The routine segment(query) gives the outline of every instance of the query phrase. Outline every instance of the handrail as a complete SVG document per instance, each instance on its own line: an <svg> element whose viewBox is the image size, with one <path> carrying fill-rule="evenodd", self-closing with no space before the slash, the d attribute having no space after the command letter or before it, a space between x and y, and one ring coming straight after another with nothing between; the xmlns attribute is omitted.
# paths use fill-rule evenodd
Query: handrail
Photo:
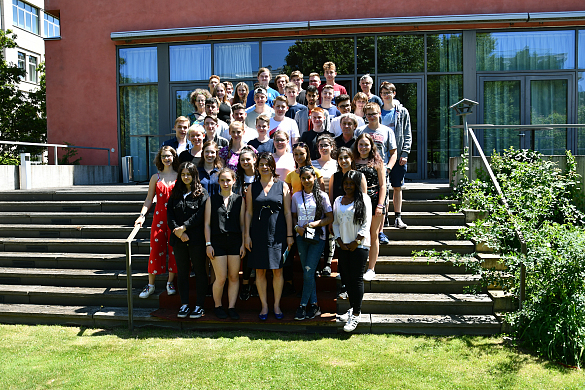
<svg viewBox="0 0 585 390"><path fill-rule="evenodd" d="M113 152L113 148L111 149L107 148L93 147L79 146L63 144L36 143L15 141L0 141L0 144L14 145L33 146L50 147L54 147L54 165L58 165L58 158L57 153L58 147L65 148L89 149L98 150L104 150L108 151L108 166L112 165L111 164L111 160L110 153Z"/></svg>
<svg viewBox="0 0 585 390"><path fill-rule="evenodd" d="M527 254L527 245L522 233L516 224L509 206L497 179L494 174L488 161L476 137L472 128L468 126L468 132L479 153L484 164L500 198L500 200L504 207L512 223L515 233L521 244L521 252L526 258ZM520 284L519 305L520 309L525 299L525 289L526 269L523 262L521 265ZM468 159L472 159L471 147L468 147L469 153ZM470 171L468 175L471 175Z"/></svg>
<svg viewBox="0 0 585 390"><path fill-rule="evenodd" d="M128 315L128 325L130 330L133 331L133 304L132 263L132 251L131 246L135 239L135 237L142 226L140 225L135 225L132 231L129 235L125 241L126 259L126 269L127 293Z"/></svg>

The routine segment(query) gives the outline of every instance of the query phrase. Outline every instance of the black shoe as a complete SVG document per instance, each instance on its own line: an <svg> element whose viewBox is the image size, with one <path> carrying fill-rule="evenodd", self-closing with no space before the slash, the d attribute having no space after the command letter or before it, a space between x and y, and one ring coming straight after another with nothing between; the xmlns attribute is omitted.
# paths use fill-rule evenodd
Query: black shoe
<svg viewBox="0 0 585 390"><path fill-rule="evenodd" d="M282 295L285 296L287 296L294 295L296 292L292 283L285 283L283 289Z"/></svg>
<svg viewBox="0 0 585 390"><path fill-rule="evenodd" d="M177 315L178 318L185 318L189 315L190 311L188 305L182 305Z"/></svg>
<svg viewBox="0 0 585 390"><path fill-rule="evenodd" d="M250 296L253 297L259 297L258 291L256 286L257 285L253 284L250 289Z"/></svg>
<svg viewBox="0 0 585 390"><path fill-rule="evenodd" d="M243 284L240 290L239 296L240 300L245 301L247 301L250 297L251 296L250 289L250 285L248 284Z"/></svg>
<svg viewBox="0 0 585 390"><path fill-rule="evenodd" d="M321 276L323 277L327 277L331 276L331 271L332 273L331 267L328 265L326 265L321 272Z"/></svg>
<svg viewBox="0 0 585 390"><path fill-rule="evenodd" d="M304 320L306 317L306 306L299 306L299 307L296 312L295 315L294 319L297 320Z"/></svg>
<svg viewBox="0 0 585 390"><path fill-rule="evenodd" d="M228 314L231 319L234 320L239 320L240 318L239 314L236 312L235 308L229 308L228 310Z"/></svg>
<svg viewBox="0 0 585 390"><path fill-rule="evenodd" d="M215 315L220 319L226 319L228 316L222 306L218 306L220 307L215 307L214 312Z"/></svg>
<svg viewBox="0 0 585 390"><path fill-rule="evenodd" d="M308 319L312 319L316 317L321 315L320 307L319 306L315 304L311 304L309 307L309 308L306 313L306 318Z"/></svg>
<svg viewBox="0 0 585 390"><path fill-rule="evenodd" d="M194 319L201 318L205 313L204 309L202 307L198 306L196 306L194 310L191 312L190 317L190 318Z"/></svg>

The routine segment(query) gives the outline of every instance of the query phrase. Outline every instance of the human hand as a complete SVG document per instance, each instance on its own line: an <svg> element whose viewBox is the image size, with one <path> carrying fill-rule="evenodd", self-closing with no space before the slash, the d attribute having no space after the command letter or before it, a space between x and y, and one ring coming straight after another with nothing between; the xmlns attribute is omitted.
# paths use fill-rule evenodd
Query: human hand
<svg viewBox="0 0 585 390"><path fill-rule="evenodd" d="M188 237L187 233L183 233L179 238L180 238L182 242L186 242L189 241L189 237Z"/></svg>
<svg viewBox="0 0 585 390"><path fill-rule="evenodd" d="M212 246L210 245L209 244L206 248L206 253L208 257L212 260L214 259L214 250Z"/></svg>
<svg viewBox="0 0 585 390"><path fill-rule="evenodd" d="M404 165L407 163L407 158L403 157L402 156L399 160L399 165L403 166Z"/></svg>

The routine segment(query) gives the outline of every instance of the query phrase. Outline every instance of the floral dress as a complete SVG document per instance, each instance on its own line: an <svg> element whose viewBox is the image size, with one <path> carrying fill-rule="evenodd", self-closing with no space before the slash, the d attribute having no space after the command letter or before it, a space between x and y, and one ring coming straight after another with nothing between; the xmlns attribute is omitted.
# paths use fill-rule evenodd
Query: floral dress
<svg viewBox="0 0 585 390"><path fill-rule="evenodd" d="M168 254L168 271L176 274L176 263L173 249L169 251L169 247L168 243L171 232L168 226L167 219L167 204L175 182L166 185L161 181L159 175L159 179L156 184L156 195L157 199L151 228L150 243L150 253L148 267L148 273L153 274L164 274L167 270L167 252Z"/></svg>

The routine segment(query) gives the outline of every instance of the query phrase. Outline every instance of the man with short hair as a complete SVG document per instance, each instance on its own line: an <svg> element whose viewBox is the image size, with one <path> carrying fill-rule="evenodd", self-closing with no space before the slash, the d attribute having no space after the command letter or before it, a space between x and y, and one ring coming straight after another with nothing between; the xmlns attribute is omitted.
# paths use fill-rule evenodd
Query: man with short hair
<svg viewBox="0 0 585 390"><path fill-rule="evenodd" d="M204 120L203 126L206 132L206 136L204 142L210 141L214 141L218 146L220 148L225 147L223 146L228 146L229 142L228 140L222 137L217 134L217 127L219 119L213 115L207 115Z"/></svg>
<svg viewBox="0 0 585 390"><path fill-rule="evenodd" d="M175 133L175 137L171 139L167 140L163 142L162 146L169 146L173 147L176 151L178 156L183 150L191 150L192 146L191 142L187 139L187 135L190 124L189 118L184 116L180 116L175 120L174 127Z"/></svg>
<svg viewBox="0 0 585 390"><path fill-rule="evenodd" d="M336 102L336 106L339 111L341 115L351 112L351 97L346 94L342 94L335 98ZM337 137L342 133L342 129L340 123L340 115L331 120L330 131ZM358 123L358 127L365 125L365 123L363 119L356 116Z"/></svg>
<svg viewBox="0 0 585 390"><path fill-rule="evenodd" d="M292 72L289 80L297 85L298 94L296 99L298 103L305 106L307 105L306 96L306 91L302 87L304 75L298 70L296 70Z"/></svg>
<svg viewBox="0 0 585 390"><path fill-rule="evenodd" d="M275 99L274 105L274 109L275 113L274 117L270 119L269 134L272 139L275 132L279 130L283 131L287 133L289 137L289 142L292 151L292 146L296 143L299 137L299 132L297 123L294 120L287 117L285 115L288 110L288 105L287 100L284 96L280 96Z"/></svg>
<svg viewBox="0 0 585 390"><path fill-rule="evenodd" d="M209 77L208 87L211 94L213 94L215 88L221 81L220 82L220 77L216 75L213 75Z"/></svg>
<svg viewBox="0 0 585 390"><path fill-rule="evenodd" d="M285 94L285 87L289 80L288 76L285 74L280 74L276 76L275 81L275 85L277 86L278 92L281 96Z"/></svg>
<svg viewBox="0 0 585 390"><path fill-rule="evenodd" d="M368 99L368 102L373 102L377 103L381 108L383 104L383 102L381 98L371 93L371 89L373 85L373 80L370 74L364 74L360 79L360 86L362 90L363 93L367 95Z"/></svg>
<svg viewBox="0 0 585 390"><path fill-rule="evenodd" d="M298 112L295 116L295 120L297 123L299 130L299 134L302 136L303 133L309 131L313 129L313 124L310 118L311 111L317 107L318 95L317 89L314 85L310 85L307 87L307 91L306 95L308 104L307 105L307 110L303 110ZM324 124L327 131L329 128L329 120L327 119ZM328 117L328 113L326 111L324 116Z"/></svg>
<svg viewBox="0 0 585 390"><path fill-rule="evenodd" d="M272 108L274 99L280 94L275 90L269 86L271 78L271 74L268 68L263 67L258 70L257 76L258 82L258 86L263 88L266 92L266 104ZM247 105L249 107L255 104L254 97L253 93L248 94Z"/></svg>
<svg viewBox="0 0 585 390"><path fill-rule="evenodd" d="M318 106L322 108L329 114L329 121L338 116L342 114L340 112L332 103L334 96L334 87L330 85L326 85L322 88L321 95L321 104Z"/></svg>
<svg viewBox="0 0 585 390"><path fill-rule="evenodd" d="M219 110L219 103L216 97L212 97L205 100L205 106L206 116L211 115L217 117ZM229 133L229 125L223 121L218 118L218 123L217 121L219 137L220 136L228 140L232 138Z"/></svg>
<svg viewBox="0 0 585 390"><path fill-rule="evenodd" d="M255 126L256 119L259 115L264 114L268 115L270 117L274 116L274 110L266 104L267 100L267 91L263 87L259 87L254 90L253 97L255 104L250 107L246 110L247 114L247 117L245 121L245 124L250 127Z"/></svg>
<svg viewBox="0 0 585 390"><path fill-rule="evenodd" d="M258 132L253 128L246 126L245 122L247 115L246 109L245 109L244 105L240 103L235 103L231 108L232 110L233 120L244 123L244 135L241 140L245 143L258 137Z"/></svg>
<svg viewBox="0 0 585 390"><path fill-rule="evenodd" d="M309 85L313 85L318 89L321 84L321 81L320 76L318 73L314 72L309 74Z"/></svg>
<svg viewBox="0 0 585 390"><path fill-rule="evenodd" d="M285 87L285 94L287 102L289 108L286 114L287 117L294 120L296 113L302 110L307 110L307 107L297 102L298 90L298 86L292 82L288 82Z"/></svg>
<svg viewBox="0 0 585 390"><path fill-rule="evenodd" d="M264 152L274 153L275 151L273 139L269 137L268 133L270 124L270 117L264 114L260 114L256 119L256 130L258 137L248 142L248 145L253 146L256 150L258 154Z"/></svg>
<svg viewBox="0 0 585 390"><path fill-rule="evenodd" d="M312 131L307 131L302 134L300 138L300 142L303 142L308 145L310 151L311 159L316 161L320 156L318 152L317 141L317 137L323 134L330 134L333 138L333 134L326 129L325 124L328 123L325 115L325 111L319 107L315 107L311 112L311 120L313 124L313 128Z"/></svg>
<svg viewBox="0 0 585 390"><path fill-rule="evenodd" d="M411 149L412 139L412 133L409 113L407 109L394 99L396 92L394 84L387 82L383 82L380 88L380 94L384 102L381 112L381 123L393 130L396 138L397 150L397 164L395 164L390 173L390 181L393 188L393 201L395 217L394 227L403 229L408 227L401 219L402 193L402 187L404 184L404 178L407 171L407 159Z"/></svg>
<svg viewBox="0 0 585 390"><path fill-rule="evenodd" d="M333 86L334 90L334 98L342 94L347 94L346 88L339 84L335 83L335 78L337 75L336 69L336 65L332 62L326 62L323 66L324 71L324 75L327 81L319 87L320 95L322 90L325 85L329 85Z"/></svg>

